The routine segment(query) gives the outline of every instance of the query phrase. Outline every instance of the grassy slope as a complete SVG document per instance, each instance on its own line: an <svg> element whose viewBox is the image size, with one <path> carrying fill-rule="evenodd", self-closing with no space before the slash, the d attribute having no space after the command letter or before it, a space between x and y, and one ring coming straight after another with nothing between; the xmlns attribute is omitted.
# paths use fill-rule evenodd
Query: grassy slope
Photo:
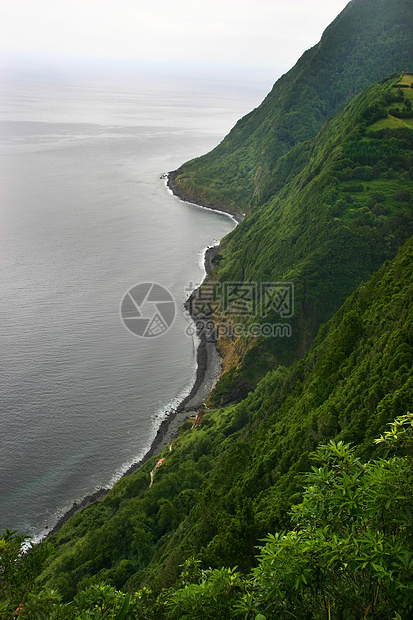
<svg viewBox="0 0 413 620"><path fill-rule="evenodd" d="M411 35L413 24L413 13L410 0L353 0L326 30L319 44L307 51L291 71L278 80L269 94L259 107L240 120L223 142L208 154L185 164L178 170L177 187L185 196L208 204L242 210L266 201L272 194L272 172L278 159L299 143L314 137L328 117L335 115L352 97L366 86L394 72L409 69L413 56L413 41Z"/></svg>
<svg viewBox="0 0 413 620"><path fill-rule="evenodd" d="M308 452L327 439L334 438L357 443L360 457L367 458L373 453L373 440L389 421L412 407L413 389L413 240L410 240L392 263L385 264L374 277L355 292L328 324L322 328L305 359L296 362L289 368L280 368L268 374L246 400L238 405L207 412L201 428L184 427L170 452L164 449L165 462L156 474L153 486L149 489L149 473L155 462L155 457L136 473L119 481L104 501L95 503L72 518L53 538L57 549L41 580L57 587L69 598L79 587L105 579L117 586L133 589L146 582L157 588L174 583L183 560L194 554L199 556L205 566L236 565L246 570L254 563L255 545L266 533L290 526L288 508L301 499L301 472L308 469Z"/></svg>
<svg viewBox="0 0 413 620"><path fill-rule="evenodd" d="M389 114L388 118L382 118L371 125L371 130L377 131L388 128L389 129L401 129L406 128L413 129L413 118L398 118ZM403 89L404 101L405 102L409 101L412 106L413 102L413 73L408 75L403 75L401 79L398 82L399 85L406 85L410 87ZM398 108L402 109L404 105L397 104L395 105L390 105L386 106L387 111L390 113L391 108Z"/></svg>

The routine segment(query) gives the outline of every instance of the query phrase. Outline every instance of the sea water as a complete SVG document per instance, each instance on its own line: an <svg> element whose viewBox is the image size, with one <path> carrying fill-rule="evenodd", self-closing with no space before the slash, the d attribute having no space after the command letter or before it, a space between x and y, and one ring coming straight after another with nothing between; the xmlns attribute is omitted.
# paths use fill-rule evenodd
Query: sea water
<svg viewBox="0 0 413 620"><path fill-rule="evenodd" d="M203 279L202 255L205 247L216 243L236 226L231 217L181 202L167 191L162 174L215 147L239 117L259 103L270 83L269 72L228 72L171 67L104 64L66 64L8 67L2 71L0 110L0 532L9 526L39 538L72 504L98 488L108 486L147 451L166 410L188 392L195 378L196 345L185 333L188 322L181 307L190 290ZM138 338L123 326L118 308L126 291L141 282L155 282L166 288L176 301L176 316L173 325L158 338Z"/></svg>

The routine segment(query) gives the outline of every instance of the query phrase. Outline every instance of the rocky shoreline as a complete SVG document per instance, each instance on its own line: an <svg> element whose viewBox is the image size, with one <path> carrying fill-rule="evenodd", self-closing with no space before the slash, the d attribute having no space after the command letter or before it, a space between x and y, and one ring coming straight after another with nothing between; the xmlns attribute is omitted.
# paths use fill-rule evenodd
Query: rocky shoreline
<svg viewBox="0 0 413 620"><path fill-rule="evenodd" d="M221 358L215 346L215 341L207 339L205 330L198 332L199 343L197 351L197 368L195 382L190 392L175 409L170 410L160 425L151 446L142 459L131 465L122 477L130 475L135 472L141 467L153 456L157 454L177 436L179 429L194 412L201 407L211 392L221 373ZM111 488L102 488L85 497L79 502L75 502L69 510L60 518L52 529L42 538L45 540L55 533L76 513L94 502L103 500ZM217 252L217 245L205 249L204 260L205 270L208 276L212 268L212 259ZM173 172L166 175L166 183L173 193L182 200L190 202L177 192L172 177L177 174ZM209 206L205 208L228 213L239 223L244 218L239 214L223 211ZM187 309L190 309L190 297L186 303ZM204 206L199 203L192 203Z"/></svg>
<svg viewBox="0 0 413 620"><path fill-rule="evenodd" d="M240 213L237 211L224 207L218 207L212 204L206 204L198 200L187 197L180 187L175 181L179 171L171 171L163 178L166 178L166 185L172 192L175 195L183 201L203 207L209 209L230 215L234 219L239 223L240 223L245 219L245 215Z"/></svg>

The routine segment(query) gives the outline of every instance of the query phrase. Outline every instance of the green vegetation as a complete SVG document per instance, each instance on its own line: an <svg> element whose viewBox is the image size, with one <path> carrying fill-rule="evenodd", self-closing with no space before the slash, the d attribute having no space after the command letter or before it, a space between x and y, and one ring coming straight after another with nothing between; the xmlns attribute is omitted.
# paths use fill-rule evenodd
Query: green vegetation
<svg viewBox="0 0 413 620"><path fill-rule="evenodd" d="M393 84L393 89L398 89L387 95L387 99L383 101L383 106L382 111L383 117L372 125L371 129L376 131L384 129L413 128L413 113L412 109L413 97L413 91L411 87L413 83L413 75L403 75L402 78Z"/></svg>

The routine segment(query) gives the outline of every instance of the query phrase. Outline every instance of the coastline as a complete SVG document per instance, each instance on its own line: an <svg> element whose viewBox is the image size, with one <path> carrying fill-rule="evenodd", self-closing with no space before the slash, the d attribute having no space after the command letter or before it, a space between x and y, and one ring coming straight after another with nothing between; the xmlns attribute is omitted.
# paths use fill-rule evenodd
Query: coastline
<svg viewBox="0 0 413 620"><path fill-rule="evenodd" d="M216 347L214 340L208 340L204 330L197 334L199 342L197 349L197 366L194 384L189 393L175 408L168 411L160 425L149 449L141 459L133 464L122 474L121 478L131 475L141 467L153 456L158 453L177 437L179 429L187 420L193 412L200 408L208 397L219 378L222 370L222 359ZM41 543L57 532L73 515L94 502L103 500L112 488L99 488L95 492L84 497L80 502L76 502L61 516L53 527L38 541ZM174 171L160 177L166 180L166 185L174 195L184 202L189 202L207 209L218 211L231 216L238 224L244 218L239 214L208 206L188 200L178 194L171 178ZM212 259L217 252L219 245L207 247L204 252L204 265L206 276L212 271ZM188 309L190 306L190 299L197 289L195 289L190 296L185 304Z"/></svg>
<svg viewBox="0 0 413 620"><path fill-rule="evenodd" d="M199 206L203 208L208 209L229 215L239 224L245 219L245 215L231 209L221 207L217 207L211 204L205 204L195 199L191 199L186 196L183 191L179 188L175 182L178 172L178 170L176 170L168 173L160 178L165 178L167 187L171 190L171 192L181 200L185 202Z"/></svg>

